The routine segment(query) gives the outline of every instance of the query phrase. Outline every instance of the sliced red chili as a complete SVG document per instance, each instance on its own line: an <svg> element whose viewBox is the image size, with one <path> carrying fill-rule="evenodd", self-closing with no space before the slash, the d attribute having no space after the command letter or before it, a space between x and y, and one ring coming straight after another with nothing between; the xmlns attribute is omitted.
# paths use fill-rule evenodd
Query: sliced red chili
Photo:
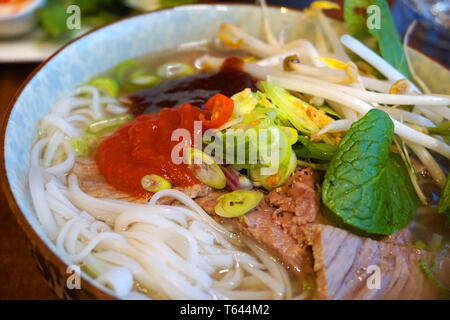
<svg viewBox="0 0 450 320"><path fill-rule="evenodd" d="M216 94L208 99L205 104L204 109L211 111L211 115L210 119L206 119L206 117L202 114L199 115L199 119L201 120L204 127L209 128L218 128L227 122L230 118L233 112L234 106L234 101L231 99L221 94Z"/></svg>

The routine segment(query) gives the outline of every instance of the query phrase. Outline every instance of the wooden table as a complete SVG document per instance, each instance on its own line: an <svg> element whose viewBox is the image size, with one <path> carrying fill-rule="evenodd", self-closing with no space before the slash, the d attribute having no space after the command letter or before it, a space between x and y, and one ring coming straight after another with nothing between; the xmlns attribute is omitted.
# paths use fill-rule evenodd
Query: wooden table
<svg viewBox="0 0 450 320"><path fill-rule="evenodd" d="M17 223L13 214L9 208L3 193L1 193L0 198L0 299L57 299L57 297L45 282L39 271L28 246L26 236ZM8 104L22 83L37 65L33 64L0 64L0 118L3 119Z"/></svg>

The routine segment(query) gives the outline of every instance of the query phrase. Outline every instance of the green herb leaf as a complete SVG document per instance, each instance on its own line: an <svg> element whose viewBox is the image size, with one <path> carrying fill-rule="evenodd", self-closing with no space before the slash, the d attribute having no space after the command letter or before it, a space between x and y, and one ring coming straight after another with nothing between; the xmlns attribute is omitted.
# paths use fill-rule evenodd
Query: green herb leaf
<svg viewBox="0 0 450 320"><path fill-rule="evenodd" d="M394 126L392 121L386 113L374 108L361 119L353 124L338 146L338 150L326 173L322 188L322 200L326 206L347 224L369 233L378 234L391 234L407 225L413 217L419 202L401 158L398 154L389 153L394 133Z"/></svg>
<svg viewBox="0 0 450 320"><path fill-rule="evenodd" d="M124 0L47 0L46 5L36 11L38 17L41 25L49 36L55 38L63 38L71 36L73 32L67 28L66 21L70 15L66 11L70 5L76 5L80 8L81 16L81 25L86 26L95 27L103 25L125 15L130 14L131 10L123 4Z"/></svg>
<svg viewBox="0 0 450 320"><path fill-rule="evenodd" d="M298 158L305 159L313 159L330 161L333 157L337 151L337 147L333 145L328 144L321 142L312 142L307 138L303 136L298 136L298 142L293 147L293 149L296 154Z"/></svg>
<svg viewBox="0 0 450 320"><path fill-rule="evenodd" d="M381 18L380 29L370 29L369 32L377 38L381 53L384 59L410 80L411 76L405 56L403 47L399 36L388 4L386 0L376 0L375 3L380 9L380 14Z"/></svg>
<svg viewBox="0 0 450 320"><path fill-rule="evenodd" d="M411 80L411 76L405 56L402 44L395 25L390 9L389 5L386 0L345 0L344 7L344 18L348 25L351 33L358 38L362 38L370 34L376 37L382 57L405 76ZM367 8L371 5L375 5L379 7L380 21L380 28L368 29L366 24L367 14Z"/></svg>
<svg viewBox="0 0 450 320"><path fill-rule="evenodd" d="M441 213L445 214L447 219L447 222L450 226L450 179L448 175L446 182L446 183L442 191L440 200L438 206L438 211Z"/></svg>

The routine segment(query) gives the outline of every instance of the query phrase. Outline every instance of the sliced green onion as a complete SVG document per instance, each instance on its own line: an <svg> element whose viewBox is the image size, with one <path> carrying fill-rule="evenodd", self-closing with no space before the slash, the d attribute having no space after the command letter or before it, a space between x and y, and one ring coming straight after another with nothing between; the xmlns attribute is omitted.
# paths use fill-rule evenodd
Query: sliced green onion
<svg viewBox="0 0 450 320"><path fill-rule="evenodd" d="M157 192L164 189L170 189L171 187L171 183L167 180L160 176L155 174L145 175L141 180L141 184L144 189L150 192Z"/></svg>
<svg viewBox="0 0 450 320"><path fill-rule="evenodd" d="M224 194L217 199L217 203L214 209L216 214L220 216L228 218L232 218L241 216L250 211L257 206L262 199L264 195L261 191L247 190L237 190L232 192Z"/></svg>
<svg viewBox="0 0 450 320"><path fill-rule="evenodd" d="M162 65L158 68L157 73L160 77L163 77L168 78L177 76L188 75L192 74L194 71L193 67L187 64L183 63L167 63Z"/></svg>
<svg viewBox="0 0 450 320"><path fill-rule="evenodd" d="M140 64L139 62L135 60L129 59L130 60L125 60L120 63L115 67L113 72L115 77L119 82L123 82L128 74L130 73L132 69L139 66Z"/></svg>
<svg viewBox="0 0 450 320"><path fill-rule="evenodd" d="M81 139L91 148L95 146L99 143L99 138L97 135L90 133L84 133Z"/></svg>
<svg viewBox="0 0 450 320"><path fill-rule="evenodd" d="M104 132L107 131L115 129L133 120L133 116L130 114L126 114L124 115L116 116L111 118L107 118L96 121L90 124L87 129L87 133L95 134L99 134Z"/></svg>
<svg viewBox="0 0 450 320"><path fill-rule="evenodd" d="M279 131L279 138L277 147L272 148L271 153L278 149L279 155L277 163L270 163L269 159L263 163L261 160L261 164L248 169L249 177L255 185L263 186L265 189L270 190L279 186L286 181L295 169L297 163L297 159L295 154L292 150L290 139L284 131L280 127L276 127ZM272 174L263 174L263 169L269 169L273 169L269 171L276 171ZM262 151L261 145L259 145L259 151Z"/></svg>
<svg viewBox="0 0 450 320"><path fill-rule="evenodd" d="M113 97L117 97L119 93L120 89L118 83L114 80L112 78L106 77L98 77L91 79L88 83L88 84L93 86L100 90L101 91L105 92L108 96Z"/></svg>
<svg viewBox="0 0 450 320"><path fill-rule="evenodd" d="M151 86L157 84L160 80L161 79L157 76L148 74L145 69L138 69L133 72L130 77L130 82L135 85L142 86Z"/></svg>
<svg viewBox="0 0 450 320"><path fill-rule="evenodd" d="M223 172L213 158L204 153L200 150L194 148L190 148L187 153L187 162L191 171L198 180L206 185L207 185L216 189L223 189L226 185L226 178Z"/></svg>
<svg viewBox="0 0 450 320"><path fill-rule="evenodd" d="M78 156L82 156L83 157L89 155L90 151L90 149L87 143L83 139L76 137L72 138L71 137L70 143L72 147Z"/></svg>
<svg viewBox="0 0 450 320"><path fill-rule="evenodd" d="M284 126L280 126L280 127L283 131L288 137L290 141L291 146L292 145L296 143L298 139L298 132L295 128Z"/></svg>
<svg viewBox="0 0 450 320"><path fill-rule="evenodd" d="M278 163L270 163L270 158L266 160L261 162L269 166L277 166L282 167L288 165L291 159L292 148L290 142L290 137L279 127L273 126L275 127L271 127L271 130L278 130L278 139L276 139L276 134L274 137L271 133L276 131L270 131L269 139L272 140L272 138L276 146L270 151L275 153L278 146ZM262 150L263 145L259 144L259 150ZM268 147L272 146L271 142ZM265 159L263 156L261 158Z"/></svg>

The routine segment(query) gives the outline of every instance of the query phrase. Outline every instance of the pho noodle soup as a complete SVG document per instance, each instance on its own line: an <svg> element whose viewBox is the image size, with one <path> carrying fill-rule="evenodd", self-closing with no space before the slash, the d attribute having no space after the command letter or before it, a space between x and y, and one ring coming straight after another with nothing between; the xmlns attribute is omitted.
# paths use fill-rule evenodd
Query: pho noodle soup
<svg viewBox="0 0 450 320"><path fill-rule="evenodd" d="M433 95L410 81L370 49L348 34L340 39L328 25L320 9L310 8L302 18L322 30L322 36L312 41L301 38L288 42L273 36L270 28L265 29L267 41L247 34L237 26L225 24L218 30L217 41L201 48L166 51L137 59L123 61L109 71L90 80L56 102L50 113L40 121L31 154L29 185L33 203L39 221L61 255L121 298L132 299L429 299L446 297L450 286L449 225L449 184L446 177L450 155L448 128L450 96ZM386 278L374 281L375 272Z"/></svg>

